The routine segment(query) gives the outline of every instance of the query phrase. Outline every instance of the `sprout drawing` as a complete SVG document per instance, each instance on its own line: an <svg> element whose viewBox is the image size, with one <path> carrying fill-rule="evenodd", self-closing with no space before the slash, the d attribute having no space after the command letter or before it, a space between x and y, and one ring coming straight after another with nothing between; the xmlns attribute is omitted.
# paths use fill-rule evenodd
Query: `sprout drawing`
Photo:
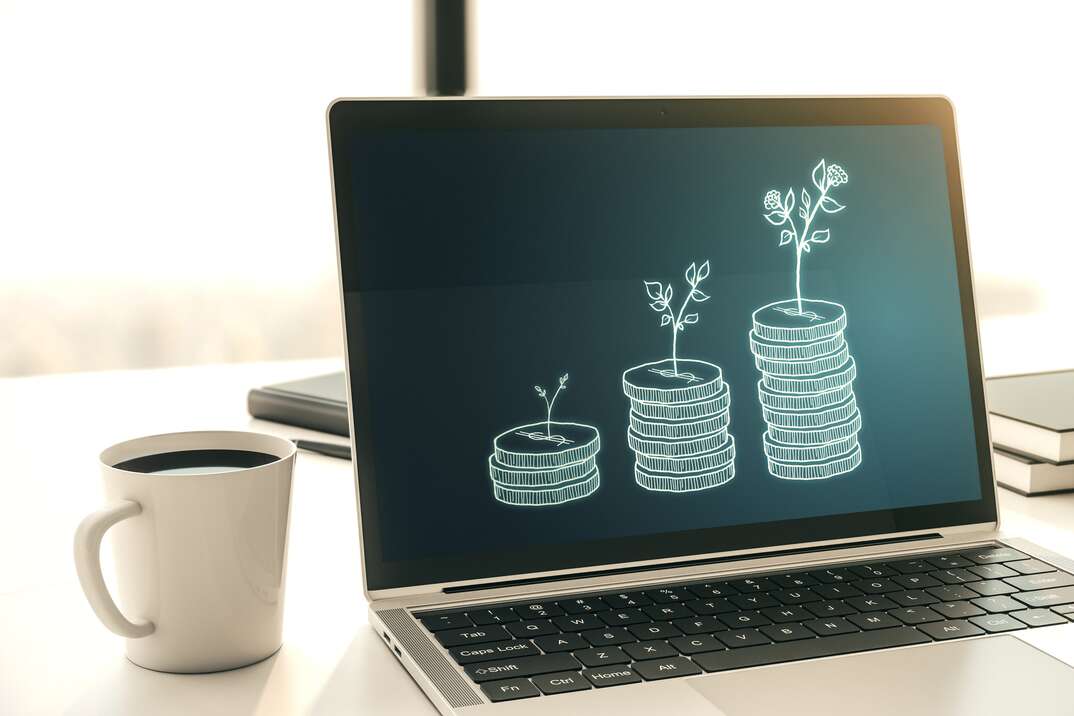
<svg viewBox="0 0 1074 716"><path fill-rule="evenodd" d="M545 438L550 440L554 437L566 440L560 436L552 436L551 429L551 417L552 409L556 399L561 391L565 390L569 375L565 373L558 380L558 385L550 400L547 389L539 385L534 386L536 393L545 401L546 407L546 419L545 423L546 427Z"/></svg>
<svg viewBox="0 0 1074 716"><path fill-rule="evenodd" d="M678 370L677 347L678 334L685 330L686 326L697 323L699 319L698 313L684 313L691 301L701 303L711 298L697 287L710 274L710 264L707 259L699 268L694 262L686 269L685 276L689 290L678 311L674 311L671 304L674 293L670 283L665 287L662 283L655 281L644 281L645 287L649 297L653 301L648 305L661 316L661 326L665 327L671 325L672 329L672 347L671 352L672 372L655 370L666 377L680 377L695 378L691 375L680 374Z"/></svg>
<svg viewBox="0 0 1074 716"><path fill-rule="evenodd" d="M765 219L774 226L784 226L780 233L779 247L794 242L796 253L795 281L797 305L796 315L814 318L803 311L801 284L802 253L809 253L812 245L827 243L830 239L829 228L813 228L819 210L831 215L842 211L845 207L828 194L830 190L848 182L848 175L840 165L827 163L822 158L812 171L812 181L818 194L815 202L806 187L800 189L797 215L800 225L795 220L794 212L796 200L793 186L782 196L779 190L771 189L765 195L763 201ZM796 309L778 308L778 310L793 315Z"/></svg>

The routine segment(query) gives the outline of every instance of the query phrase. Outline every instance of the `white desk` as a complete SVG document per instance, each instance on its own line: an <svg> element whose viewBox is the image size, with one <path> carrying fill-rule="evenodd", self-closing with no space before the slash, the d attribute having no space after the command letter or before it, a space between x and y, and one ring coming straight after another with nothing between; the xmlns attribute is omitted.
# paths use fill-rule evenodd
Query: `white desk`
<svg viewBox="0 0 1074 716"><path fill-rule="evenodd" d="M293 362L66 375L0 380L0 430L4 461L0 526L0 714L70 713L79 715L168 714L226 715L305 713L379 714L434 714L434 709L366 624L366 607L361 588L353 489L350 462L301 453L294 483L284 645L278 654L257 666L213 675L181 676L154 673L132 665L123 658L122 640L108 632L90 611L76 581L71 554L73 532L80 519L101 502L95 455L108 444L129 437L181 429L242 428L293 436L313 433L250 419L244 410L247 387L339 369L333 361ZM1074 555L1074 495L1026 498L1001 490L1004 526L1046 547Z"/></svg>

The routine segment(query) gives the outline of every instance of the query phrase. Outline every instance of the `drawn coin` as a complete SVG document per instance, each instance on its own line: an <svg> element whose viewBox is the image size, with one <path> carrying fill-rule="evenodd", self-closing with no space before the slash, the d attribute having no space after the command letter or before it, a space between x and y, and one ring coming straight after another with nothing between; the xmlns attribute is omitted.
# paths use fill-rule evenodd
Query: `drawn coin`
<svg viewBox="0 0 1074 716"><path fill-rule="evenodd" d="M544 506L560 504L585 497L593 493L599 486L600 482L599 471L595 468L591 473L576 481L552 488L532 488L512 487L504 486L493 479L493 491L495 499L503 503L520 506Z"/></svg>
<svg viewBox="0 0 1074 716"><path fill-rule="evenodd" d="M554 468L533 468L529 469L504 466L497 461L495 455L490 455L489 460L490 477L495 481L506 486L535 487L539 486L548 487L560 485L581 478L591 472L596 466L596 455L592 456L581 461Z"/></svg>
<svg viewBox="0 0 1074 716"><path fill-rule="evenodd" d="M827 408L808 410L779 410L762 406L763 417L767 425L793 429L805 429L818 428L845 421L858 412L856 398L852 395L843 401L833 406Z"/></svg>
<svg viewBox="0 0 1074 716"><path fill-rule="evenodd" d="M844 341L842 346L829 354L803 360L777 360L755 357L756 367L764 373L770 375L788 377L808 377L832 371L843 365L849 358L848 348Z"/></svg>
<svg viewBox="0 0 1074 716"><path fill-rule="evenodd" d="M730 420L730 409L726 409L708 418L679 420L658 420L645 418L632 411L629 413L630 428L633 432L642 437L668 439L675 440L692 438L710 434L728 428Z"/></svg>
<svg viewBox="0 0 1074 716"><path fill-rule="evenodd" d="M843 386L830 390L812 394L799 394L785 393L768 389L764 384L763 379L758 382L758 392L760 400L763 406L775 410L796 410L800 411L824 409L834 406L853 396L852 384L849 383Z"/></svg>
<svg viewBox="0 0 1074 716"><path fill-rule="evenodd" d="M635 463L635 479L637 484L644 488L652 491L671 492L679 493L696 491L720 486L730 481L735 475L735 467L733 459L721 467L714 469L696 472L680 473L663 473L651 471Z"/></svg>
<svg viewBox="0 0 1074 716"><path fill-rule="evenodd" d="M756 357L774 360L805 360L832 353L845 345L845 339L842 332L827 338L806 342L799 342L767 341L758 337L752 330L749 335L751 351Z"/></svg>
<svg viewBox="0 0 1074 716"><path fill-rule="evenodd" d="M762 375L762 381L766 388L778 392L804 395L824 392L850 385L856 376L856 368L854 360L851 356L844 364L833 370L810 377L791 378L771 375L766 373Z"/></svg>
<svg viewBox="0 0 1074 716"><path fill-rule="evenodd" d="M600 448L599 432L591 426L574 423L553 421L550 426L543 422L524 425L506 431L494 438L494 456L497 463L508 468L551 468L560 467L581 461L596 455Z"/></svg>
<svg viewBox="0 0 1074 716"><path fill-rule="evenodd" d="M821 300L802 300L802 312L798 314L797 301L790 299L769 304L753 312L753 329L757 336L765 341L802 343L815 341L836 336L845 329L847 320L845 310L840 304Z"/></svg>
<svg viewBox="0 0 1074 716"><path fill-rule="evenodd" d="M862 458L860 447L856 445L847 453L822 462L786 463L768 458L769 472L774 476L781 479L807 480L828 478L852 471L861 464Z"/></svg>
<svg viewBox="0 0 1074 716"><path fill-rule="evenodd" d="M673 440L645 438L632 431L628 431L627 439L629 447L637 453L643 453L651 456L682 457L691 456L713 451L722 446L727 440L728 434L726 428L711 434L695 438Z"/></svg>
<svg viewBox="0 0 1074 716"><path fill-rule="evenodd" d="M715 470L722 467L734 459L735 452L733 436L728 435L725 443L713 451L685 457L667 457L636 452L636 461L639 466L649 472L667 474L679 474L689 472L701 472Z"/></svg>
<svg viewBox="0 0 1074 716"><path fill-rule="evenodd" d="M723 383L721 389L714 397L696 401L679 403L668 403L641 401L634 399L630 400L632 410L643 418L661 420L687 420L713 417L727 410L730 404L730 393L728 383Z"/></svg>
<svg viewBox="0 0 1074 716"><path fill-rule="evenodd" d="M623 386L625 394L630 398L638 401L670 404L685 403L710 398L721 392L723 386L722 371L718 366L703 361L684 359L679 359L676 363L666 360L643 364L627 370L623 376Z"/></svg>
<svg viewBox="0 0 1074 716"><path fill-rule="evenodd" d="M767 433L770 438L778 443L800 446L812 446L820 444L832 443L858 433L861 427L860 415L856 410L851 417L845 421L818 428L800 429L790 429L769 424Z"/></svg>
<svg viewBox="0 0 1074 716"><path fill-rule="evenodd" d="M831 460L852 450L858 443L857 433L826 443L815 445L791 445L775 441L766 432L763 436L764 450L766 455L771 459L782 462L822 462Z"/></svg>

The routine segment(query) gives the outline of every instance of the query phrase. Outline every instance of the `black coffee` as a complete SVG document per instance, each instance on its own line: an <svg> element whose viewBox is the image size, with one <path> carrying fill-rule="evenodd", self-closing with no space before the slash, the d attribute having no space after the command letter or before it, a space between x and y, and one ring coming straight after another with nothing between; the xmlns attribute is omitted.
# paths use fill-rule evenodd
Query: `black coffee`
<svg viewBox="0 0 1074 716"><path fill-rule="evenodd" d="M195 475L234 471L268 464L281 459L274 455L252 451L222 449L218 450L205 449L170 452L137 457L114 465L115 469L143 473L177 475Z"/></svg>

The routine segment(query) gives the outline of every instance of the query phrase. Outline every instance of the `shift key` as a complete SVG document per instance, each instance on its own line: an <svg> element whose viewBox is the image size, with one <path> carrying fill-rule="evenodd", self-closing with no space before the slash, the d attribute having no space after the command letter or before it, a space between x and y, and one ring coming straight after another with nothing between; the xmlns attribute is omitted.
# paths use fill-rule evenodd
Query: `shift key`
<svg viewBox="0 0 1074 716"><path fill-rule="evenodd" d="M583 667L571 654L561 653L529 656L472 664L465 666L465 672L477 683L501 679L523 677L562 671L577 671Z"/></svg>
<svg viewBox="0 0 1074 716"><path fill-rule="evenodd" d="M1030 607L1050 607L1074 603L1074 586L1060 587L1059 588L1025 592L1009 595L1016 600Z"/></svg>
<svg viewBox="0 0 1074 716"><path fill-rule="evenodd" d="M477 644L511 639L514 638L500 624L480 627L440 631L435 633L436 638L443 646L448 648L470 644Z"/></svg>

